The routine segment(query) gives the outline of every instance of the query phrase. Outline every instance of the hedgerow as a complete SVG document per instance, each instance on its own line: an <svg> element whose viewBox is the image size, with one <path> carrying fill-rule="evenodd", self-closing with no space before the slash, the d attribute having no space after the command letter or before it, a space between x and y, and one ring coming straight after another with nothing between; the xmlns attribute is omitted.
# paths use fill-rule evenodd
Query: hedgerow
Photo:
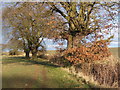
<svg viewBox="0 0 120 90"><path fill-rule="evenodd" d="M97 41L92 44L88 46L86 45L87 46L83 45L79 46L81 47L76 47L68 49L63 52L64 54L65 59L67 59L69 61L73 64L77 64L87 62L89 63L90 62L98 60L101 60L105 57L107 57L111 55L110 51L108 50L107 43L105 40L99 40L101 41Z"/></svg>

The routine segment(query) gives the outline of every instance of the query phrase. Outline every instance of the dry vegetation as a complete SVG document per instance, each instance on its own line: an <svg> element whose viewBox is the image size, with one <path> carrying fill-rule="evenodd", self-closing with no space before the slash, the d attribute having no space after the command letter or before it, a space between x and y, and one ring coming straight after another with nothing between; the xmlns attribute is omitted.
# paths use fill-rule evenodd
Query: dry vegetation
<svg viewBox="0 0 120 90"><path fill-rule="evenodd" d="M110 48L110 50L112 54L112 55L101 60L97 60L92 62L81 63L83 64L80 63L76 65L72 66L71 65L70 61L65 59L63 56L61 58L61 54L55 51L47 51L46 50L45 55L49 60L50 58L50 62L54 62L52 63L62 66L70 66L69 69L66 69L78 78L80 79L81 77L84 78L86 83L92 83L96 86L105 87L110 87L108 88L114 87L118 87L119 85L119 77L118 77L120 74L119 72L120 68L119 69L120 62L118 56L118 48ZM6 55L10 53L7 53L3 52L3 56L5 53Z"/></svg>
<svg viewBox="0 0 120 90"><path fill-rule="evenodd" d="M96 86L94 87L98 86L106 88L106 87L110 88L114 88L119 86L119 83L120 81L117 80L119 80L120 72L119 74L120 66L119 68L120 62L118 56L118 52L117 50L119 49L115 48L111 48L113 49L110 48L111 53L113 54L108 57L101 58L103 59L101 60L95 60L92 62L88 62L90 63L86 62L82 63L82 64L80 63L76 65L75 64L71 66L70 61L65 59L62 55L62 58L60 55L54 56L55 57L51 59L51 61L62 66L68 65L71 67L65 68L69 71L67 72L70 72L76 76L78 78L82 78L80 77L84 78L86 83L92 83Z"/></svg>
<svg viewBox="0 0 120 90"><path fill-rule="evenodd" d="M82 44L79 48L75 48L69 49L66 51L64 53L65 58L71 62L71 63L76 64L87 62L98 61L96 60L101 60L105 57L107 57L111 55L110 50L109 52L108 48L106 44L106 41L105 40L101 40L101 41L94 42L91 46L87 47L83 45Z"/></svg>
<svg viewBox="0 0 120 90"><path fill-rule="evenodd" d="M81 64L76 65L69 68L64 69L71 73L75 75L78 79L82 77L83 78L84 78L85 83L93 84L95 88L96 87L111 88L115 88L119 87L119 82L120 82L119 80L118 82L119 78L118 76L120 75L119 71L120 69L119 67L120 63L118 63L117 59L116 59L112 56L111 56L107 58L107 60L96 62L96 61L92 63L85 63L81 65Z"/></svg>

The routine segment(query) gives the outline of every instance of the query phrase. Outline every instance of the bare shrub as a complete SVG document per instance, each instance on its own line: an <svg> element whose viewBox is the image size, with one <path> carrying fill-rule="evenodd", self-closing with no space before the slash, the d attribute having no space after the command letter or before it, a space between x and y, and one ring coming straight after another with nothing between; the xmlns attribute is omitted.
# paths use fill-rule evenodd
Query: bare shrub
<svg viewBox="0 0 120 90"><path fill-rule="evenodd" d="M15 50L11 50L10 52L9 50L9 55L22 55L23 53L23 52Z"/></svg>
<svg viewBox="0 0 120 90"><path fill-rule="evenodd" d="M70 66L70 62L69 61L65 59L65 57L59 54L58 55L54 55L50 57L49 58L50 62L52 62L59 65L60 66Z"/></svg>

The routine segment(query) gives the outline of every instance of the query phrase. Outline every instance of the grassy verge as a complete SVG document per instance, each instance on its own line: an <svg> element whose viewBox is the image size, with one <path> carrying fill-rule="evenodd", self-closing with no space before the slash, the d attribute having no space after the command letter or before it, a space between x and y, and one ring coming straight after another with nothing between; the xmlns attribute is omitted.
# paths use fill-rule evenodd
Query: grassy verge
<svg viewBox="0 0 120 90"><path fill-rule="evenodd" d="M63 70L62 69L61 67L54 65L50 63L45 60L41 59L38 59L36 63L36 61L28 60L23 57L3 57L2 64L2 79L3 88L74 88L79 87L84 88L88 88L90 87L86 84L80 83L80 82L76 80L76 78L71 75L67 72Z"/></svg>

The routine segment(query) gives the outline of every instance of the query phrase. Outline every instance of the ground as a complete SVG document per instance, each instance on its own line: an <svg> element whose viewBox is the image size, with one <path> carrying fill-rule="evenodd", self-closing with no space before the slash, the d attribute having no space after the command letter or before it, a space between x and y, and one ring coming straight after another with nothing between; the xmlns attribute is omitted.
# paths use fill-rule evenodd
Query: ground
<svg viewBox="0 0 120 90"><path fill-rule="evenodd" d="M34 61L26 59L23 57L7 57L9 56L5 57L5 55L1 61L2 61L2 87L5 88L79 88L77 87L84 88L88 88L92 86L86 84L82 82L77 80L74 76L63 70L63 68L56 65L50 63L46 60L44 59L40 59L40 58ZM118 48L111 48L110 50L115 57L119 57ZM52 51L53 52L49 51L48 54L53 54L56 52Z"/></svg>
<svg viewBox="0 0 120 90"><path fill-rule="evenodd" d="M110 48L111 53L117 58L120 58L120 47L118 48Z"/></svg>
<svg viewBox="0 0 120 90"><path fill-rule="evenodd" d="M73 76L67 72L63 70L63 68L52 64L47 61L43 60L44 59L39 59L36 61L28 60L23 57L3 57L2 64L2 87L5 88L73 88L78 87L85 88L89 88L89 85L82 83L79 81Z"/></svg>

